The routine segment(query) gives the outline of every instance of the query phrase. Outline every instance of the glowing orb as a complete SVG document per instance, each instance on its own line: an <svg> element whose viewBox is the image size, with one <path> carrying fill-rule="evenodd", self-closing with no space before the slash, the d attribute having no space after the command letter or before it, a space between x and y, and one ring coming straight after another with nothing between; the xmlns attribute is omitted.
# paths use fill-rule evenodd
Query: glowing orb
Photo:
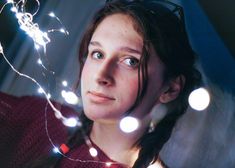
<svg viewBox="0 0 235 168"><path fill-rule="evenodd" d="M52 12L51 11L48 15L51 17L55 17L55 14Z"/></svg>
<svg viewBox="0 0 235 168"><path fill-rule="evenodd" d="M196 110L201 111L207 108L210 102L210 96L207 90L203 88L198 88L200 89L197 89L191 92L191 94L189 96L188 101L191 107Z"/></svg>
<svg viewBox="0 0 235 168"><path fill-rule="evenodd" d="M139 127L139 123L137 119L133 117L127 116L129 117L125 117L120 121L120 125L119 125L121 130L126 133L130 133L134 131Z"/></svg>
<svg viewBox="0 0 235 168"><path fill-rule="evenodd" d="M43 88L39 87L38 89L38 93L42 94L44 92Z"/></svg>
<svg viewBox="0 0 235 168"><path fill-rule="evenodd" d="M37 63L41 65L42 64L42 60L40 58L39 60L38 58Z"/></svg>
<svg viewBox="0 0 235 168"><path fill-rule="evenodd" d="M96 157L98 154L97 150L93 147L92 146L89 150L90 153L92 157Z"/></svg>
<svg viewBox="0 0 235 168"><path fill-rule="evenodd" d="M62 121L64 125L69 127L73 127L77 126L77 122L78 123L76 118L67 118L69 119L65 119Z"/></svg>
<svg viewBox="0 0 235 168"><path fill-rule="evenodd" d="M54 147L53 150L54 153L59 153L59 149L56 147Z"/></svg>
<svg viewBox="0 0 235 168"><path fill-rule="evenodd" d="M61 93L62 96L66 102L73 105L78 104L79 100L79 99L76 95L76 94L70 91L68 91L62 90Z"/></svg>
<svg viewBox="0 0 235 168"><path fill-rule="evenodd" d="M48 100L49 99L51 98L51 94L49 92L47 95Z"/></svg>
<svg viewBox="0 0 235 168"><path fill-rule="evenodd" d="M109 167L113 164L111 162L107 162L104 164L108 167Z"/></svg>
<svg viewBox="0 0 235 168"><path fill-rule="evenodd" d="M62 80L62 85L66 87L67 85L68 87L68 82L64 80L63 82Z"/></svg>

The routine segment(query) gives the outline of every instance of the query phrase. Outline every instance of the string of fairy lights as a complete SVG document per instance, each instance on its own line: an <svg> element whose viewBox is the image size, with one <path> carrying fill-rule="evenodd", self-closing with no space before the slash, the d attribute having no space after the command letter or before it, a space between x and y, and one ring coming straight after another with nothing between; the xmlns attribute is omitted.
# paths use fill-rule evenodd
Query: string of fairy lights
<svg viewBox="0 0 235 168"><path fill-rule="evenodd" d="M35 49L37 50L43 49L43 52L46 56L46 48L47 44L51 42L50 38L49 38L48 34L54 32L59 32L69 36L69 32L65 28L59 18L52 12L47 15L56 19L60 24L62 28L56 29L51 29L45 32L41 30L38 24L33 22L34 17L39 10L40 6L40 1L36 0L38 7L35 13L30 13L25 11L25 6L28 0L20 0L16 2L12 0L7 0L7 1L0 10L0 14L1 14L6 5L11 5L11 10L14 14L18 22L20 29L24 31L33 41ZM35 83L38 87L37 92L44 95L48 103L54 112L54 114L65 126L72 127L80 127L82 130L82 124L77 117L69 118L64 117L62 113L54 106L51 100L51 94L46 92L43 88L38 81L30 76L20 72L13 66L7 58L4 52L3 46L0 41L0 53L3 57L6 62L11 68L12 70L20 76L24 77L30 80ZM82 160L78 158L71 158L65 155L63 149L65 149L67 145L63 144L59 147L56 146L52 140L49 133L48 128L46 108L45 109L45 127L48 138L53 148L53 152L58 153L72 161L83 162L91 162L96 163L103 164L107 167L109 167L113 164L119 164L115 162L105 162L97 160ZM80 97L73 92L65 89L61 91L61 96L68 104L77 105L81 106L81 102ZM92 157L97 158L98 152L93 146L88 136L84 135L85 141L89 148L89 152ZM46 70L48 70L40 58L36 62ZM64 87L68 87L68 82L64 79L61 83ZM61 150L61 146L64 147Z"/></svg>
<svg viewBox="0 0 235 168"><path fill-rule="evenodd" d="M67 36L69 33L63 25L59 18L52 12L49 13L48 16L55 19L61 26L60 28L47 30L48 31L42 31L37 23L33 21L34 17L38 12L40 8L40 4L39 0L34 0L37 4L37 8L34 13L26 12L25 7L27 0L18 0L17 2L13 0L7 0L0 10L0 14L7 5L11 6L10 10L14 13L16 19L17 19L19 27L22 30L33 40L34 46L36 51L42 50L46 56L46 50L47 44L51 42L51 40L48 35L49 33L58 32L63 34ZM51 94L45 91L38 81L30 76L20 72L13 66L7 58L4 52L3 46L0 41L0 53L3 57L6 62L15 73L30 80L38 86L38 92L44 95L48 103L54 112L54 114L58 120L60 120L65 126L70 127L78 127L82 129L82 124L77 117L67 118L54 106L51 100ZM190 94L189 99L189 103L192 108L198 111L204 110L209 105L210 99L209 94L205 88L200 88L195 90ZM68 159L72 161L83 162L93 162L103 164L107 167L109 167L113 164L118 164L115 162L105 162L97 160L81 160L78 158L71 158L65 155L67 147L62 145L62 153L61 151L61 147L57 147L53 142L48 131L47 126L48 126L47 119L46 106L45 111L45 127L48 138L53 148L53 151L60 154ZM128 116L123 118L120 122L120 129L126 133L130 133L138 129L140 123L138 119ZM61 94L62 98L69 104L81 106L81 98L73 92L68 89L62 89ZM88 136L84 135L85 141L89 148L89 152L92 157L97 157L98 153L96 149L92 145L91 141L90 141ZM46 70L48 70L41 59L39 58L36 63ZM156 163L150 165L149 168L159 168L162 166L156 162ZM60 82L65 88L68 87L68 81L64 80Z"/></svg>

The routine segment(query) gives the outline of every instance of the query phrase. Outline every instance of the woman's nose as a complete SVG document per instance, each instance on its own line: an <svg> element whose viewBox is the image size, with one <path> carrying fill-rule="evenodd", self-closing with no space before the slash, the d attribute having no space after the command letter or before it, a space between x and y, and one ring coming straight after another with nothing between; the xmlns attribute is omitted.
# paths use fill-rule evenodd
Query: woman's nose
<svg viewBox="0 0 235 168"><path fill-rule="evenodd" d="M96 74L95 79L98 84L108 86L112 85L114 82L114 70L115 66L113 62L110 60L106 60L108 61L103 61L102 63L98 65Z"/></svg>

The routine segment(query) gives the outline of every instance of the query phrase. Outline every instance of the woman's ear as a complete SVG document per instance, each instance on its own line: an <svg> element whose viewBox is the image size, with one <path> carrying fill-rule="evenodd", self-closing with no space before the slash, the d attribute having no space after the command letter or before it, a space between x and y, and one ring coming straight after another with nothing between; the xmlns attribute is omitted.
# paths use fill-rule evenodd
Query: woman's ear
<svg viewBox="0 0 235 168"><path fill-rule="evenodd" d="M167 103L177 98L179 94L183 88L185 83L185 77L182 75L180 75L173 79L171 79L165 90L161 95L159 98L159 101L162 103Z"/></svg>

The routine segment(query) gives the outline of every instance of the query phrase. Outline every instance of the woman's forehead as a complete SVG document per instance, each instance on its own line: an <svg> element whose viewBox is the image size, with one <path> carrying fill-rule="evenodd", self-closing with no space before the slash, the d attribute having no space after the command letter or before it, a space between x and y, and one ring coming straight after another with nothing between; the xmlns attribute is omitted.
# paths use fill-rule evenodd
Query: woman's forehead
<svg viewBox="0 0 235 168"><path fill-rule="evenodd" d="M121 13L116 13L109 15L103 18L101 22L98 25L96 29L102 26L109 27L109 28L112 27L118 27L120 30L120 28L124 29L128 27L129 28L134 28L134 23L135 23L132 17L129 15Z"/></svg>
<svg viewBox="0 0 235 168"><path fill-rule="evenodd" d="M142 50L143 44L143 39L135 29L134 30L133 22L130 16L122 14L115 14L108 16L103 19L103 20L97 27L95 30L91 39L91 42L96 41L100 43L108 41L112 43L113 44L128 45L126 44L131 45L135 47L135 48L139 48L139 46Z"/></svg>

